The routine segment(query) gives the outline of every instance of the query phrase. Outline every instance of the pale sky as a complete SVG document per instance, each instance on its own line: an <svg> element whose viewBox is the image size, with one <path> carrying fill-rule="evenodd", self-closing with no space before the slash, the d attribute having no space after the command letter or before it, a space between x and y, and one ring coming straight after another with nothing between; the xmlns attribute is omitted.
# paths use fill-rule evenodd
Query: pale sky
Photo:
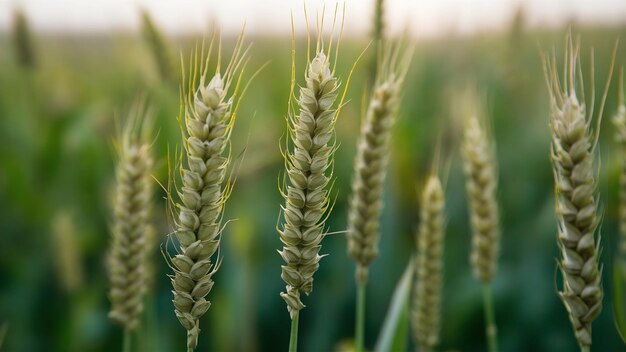
<svg viewBox="0 0 626 352"><path fill-rule="evenodd" d="M114 30L137 30L139 25L138 9L144 7L148 9L156 23L164 30L172 34L191 32L206 33L213 18L226 34L238 32L245 20L249 34L262 33L289 35L290 27L290 11L294 13L297 31L304 31L303 1L299 0L0 0L0 30L10 29L12 9L19 6L26 12L35 30L44 32L55 31L108 32ZM487 29L500 28L508 23L512 15L521 3L525 7L528 22L532 27L541 24L558 25L572 18L589 23L626 23L626 0L386 0L387 8L385 19L391 32L398 32L408 27L416 37L432 37L451 32L464 34ZM346 10L345 26L348 34L365 35L369 30L373 0L345 0ZM310 18L325 4L331 13L337 1L306 0Z"/></svg>

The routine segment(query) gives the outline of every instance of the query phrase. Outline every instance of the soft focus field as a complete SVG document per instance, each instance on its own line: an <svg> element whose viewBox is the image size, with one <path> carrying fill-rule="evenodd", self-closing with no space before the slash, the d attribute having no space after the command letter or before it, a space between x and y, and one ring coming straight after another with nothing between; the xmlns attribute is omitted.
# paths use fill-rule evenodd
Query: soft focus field
<svg viewBox="0 0 626 352"><path fill-rule="evenodd" d="M0 35L0 323L8 323L5 351L116 351L121 344L121 330L108 321L107 281L104 260L109 241L110 201L113 186L115 120L123 118L136 97L145 94L157 114L158 135L154 146L161 162L155 179L167 183L167 158L180 149L180 135L176 119L178 112L178 86L162 82L149 48L139 34L117 33L92 37L35 35L36 69L26 71L17 64L9 32ZM458 144L461 126L459 93L468 83L478 88L492 122L498 149L502 234L500 268L493 285L501 351L575 351L577 347L566 312L555 292L561 280L555 269L557 253L552 173L549 161L548 96L543 80L539 48L562 50L566 29L528 32L517 22L506 33L418 42L395 131L382 223L381 255L371 267L365 345L374 346L393 290L414 248L413 234L417 224L417 195L423 184L439 137L448 165L445 276L441 350L448 351L485 351L481 287L472 277L468 263L470 233ZM290 38L256 38L250 33L253 46L247 76L271 59L251 85L243 101L231 143L238 183L226 208L227 227L222 242L223 263L209 296L213 306L202 320L199 351L286 351L289 338L289 315L278 293L285 288L280 276L279 238L275 229L281 198L276 184L284 167L278 146L286 131L285 119L290 77ZM335 234L324 239L322 253L326 253L300 320L300 351L332 351L349 344L353 333L354 301L354 263L347 257L345 235ZM618 153L609 119L616 110L617 84L612 84L602 128L600 190L604 214L602 230L605 298L605 310L594 325L594 351L621 351L624 347L614 326L611 299L612 257L616 240ZM368 65L366 61L358 67L348 92L349 102L337 124L338 150L334 169L336 204L328 223L330 232L346 229L348 197ZM150 342L145 351L175 351L184 345L185 332L174 316L168 268L160 253L153 254L159 265L155 294L147 300L146 333ZM590 48L594 46L598 100L607 74L611 48L626 28L574 28L583 43L583 66L588 73ZM338 74L345 79L352 63L368 42L347 38L340 54ZM171 227L166 218L164 192L159 191L156 214L164 250ZM170 38L171 45L186 56L195 38ZM304 38L298 38L298 79L305 56ZM626 45L619 47L617 65L626 64ZM225 38L226 54L232 46L233 38ZM77 260L63 263L74 254Z"/></svg>

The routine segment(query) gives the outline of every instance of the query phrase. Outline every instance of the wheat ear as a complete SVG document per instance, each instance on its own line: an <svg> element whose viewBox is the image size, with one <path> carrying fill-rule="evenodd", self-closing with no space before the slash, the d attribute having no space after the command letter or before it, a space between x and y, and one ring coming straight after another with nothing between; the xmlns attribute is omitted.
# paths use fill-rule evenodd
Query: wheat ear
<svg viewBox="0 0 626 352"><path fill-rule="evenodd" d="M497 334L491 288L491 282L496 274L500 243L498 204L496 199L497 185L497 166L495 156L495 145L475 115L471 115L466 121L462 151L466 181L466 188L469 205L469 211L472 233L472 246L470 260L473 270L474 276L483 283L483 292L486 327L486 334L489 352L497 352Z"/></svg>
<svg viewBox="0 0 626 352"><path fill-rule="evenodd" d="M29 69L34 69L37 63L34 45L34 39L29 24L29 22L25 14L21 9L16 9L13 15L13 39L18 63L23 67Z"/></svg>
<svg viewBox="0 0 626 352"><path fill-rule="evenodd" d="M159 29L152 19L148 11L144 9L141 13L142 27L142 32L146 42L149 46L153 56L162 80L170 83L174 83L175 76L175 72L173 63L174 61L172 57L171 50L166 38Z"/></svg>
<svg viewBox="0 0 626 352"><path fill-rule="evenodd" d="M595 160L599 129L608 81L598 117L595 132L592 128L593 100L588 115L584 97L578 45L574 47L570 34L565 56L564 76L562 82L558 78L558 73L555 55L544 59L544 73L549 92L551 112L550 125L552 135L551 156L555 185L556 204L555 209L558 227L557 241L561 254L558 265L563 277L563 286L559 294L567 310L577 339L582 351L588 351L592 342L592 323L601 312L603 295L602 278L602 270L599 263L600 249L600 238L596 234L600 221L598 210L597 177L598 170Z"/></svg>
<svg viewBox="0 0 626 352"><path fill-rule="evenodd" d="M355 174L352 185L352 195L350 201L348 228L348 253L357 263L356 279L360 286L366 285L368 276L368 268L370 264L378 255L378 245L380 234L380 216L382 208L383 188L390 146L391 131L394 124L399 103L403 83L412 54L411 50L406 51L403 55L399 52L401 45L397 45L394 49L387 47L379 71L379 77L376 82L362 126L360 139L354 168Z"/></svg>
<svg viewBox="0 0 626 352"><path fill-rule="evenodd" d="M613 121L616 131L616 141L620 144L621 150L622 168L620 173L619 186L619 197L620 201L619 208L619 232L620 232L618 249L619 257L624 266L626 263L626 105L624 102L623 75L623 68L620 74L619 103L618 110L613 119Z"/></svg>
<svg viewBox="0 0 626 352"><path fill-rule="evenodd" d="M319 50L308 65L305 76L306 85L300 88L300 93L297 101L299 114L289 114L290 132L293 148L285 157L288 184L284 193L285 205L281 207L284 215L284 221L278 230L284 248L279 252L285 263L282 267L282 277L286 284L286 292L281 293L281 297L285 300L292 319L304 306L300 299L300 293L311 294L313 287L313 275L319 268L321 242L323 238L324 216L329 207L329 182L331 178L329 172L335 147L331 140L334 134L334 127L336 119L336 111L333 106L337 96L338 81L331 70L329 59L323 51Z"/></svg>
<svg viewBox="0 0 626 352"><path fill-rule="evenodd" d="M500 239L498 207L496 199L497 184L496 165L494 150L488 135L481 125L477 117L473 116L467 120L463 144L464 169L466 176L466 189L469 203L472 234L472 241L471 262L475 277L484 283L491 282L497 269L497 261L499 250L499 243Z"/></svg>
<svg viewBox="0 0 626 352"><path fill-rule="evenodd" d="M417 344L422 352L432 351L439 343L439 333L441 321L441 310L443 275L443 253L445 230L444 207L444 192L440 180L435 176L431 176L428 180L424 189L421 200L421 207L419 228L416 234L417 254L415 261L415 278L411 314L414 336Z"/></svg>
<svg viewBox="0 0 626 352"><path fill-rule="evenodd" d="M151 216L152 208L153 185L151 176L153 167L153 160L151 147L147 140L150 129L145 126L143 122L147 121L142 103L137 103L133 109L125 126L117 146L119 151L119 158L116 174L116 186L114 202L114 215L112 233L112 241L108 261L111 289L109 294L112 305L109 314L110 319L121 325L128 331L136 329L139 324L140 315L143 310L143 299L146 289L145 284L146 276L145 263L147 241L153 229Z"/></svg>
<svg viewBox="0 0 626 352"><path fill-rule="evenodd" d="M177 206L175 237L178 243L178 253L170 258L174 275L170 276L173 287L175 314L182 325L187 331L187 347L189 351L196 348L200 331L200 318L209 310L210 302L205 298L213 286L213 276L219 268L221 261L218 252L222 230L221 225L224 205L231 189L230 184L225 184L225 178L230 159L227 149L236 115L236 99L247 50L243 50L243 34L238 40L229 64L222 73L219 62L212 77L208 76L209 62L213 41L206 55L203 49L196 50L190 60L188 82L181 95L181 114L179 118L182 128L184 151L184 161L180 163L179 170L182 181L182 186L178 193L180 200Z"/></svg>

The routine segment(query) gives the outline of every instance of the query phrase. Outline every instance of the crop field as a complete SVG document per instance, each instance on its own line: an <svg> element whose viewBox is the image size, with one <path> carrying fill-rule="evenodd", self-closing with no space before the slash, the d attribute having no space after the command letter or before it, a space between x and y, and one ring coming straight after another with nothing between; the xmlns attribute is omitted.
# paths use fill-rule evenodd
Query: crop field
<svg viewBox="0 0 626 352"><path fill-rule="evenodd" d="M625 26L570 24L553 28L528 27L521 11L504 30L417 40L383 34L382 45L368 36L346 35L337 46L338 26L331 39L332 16L327 16L323 57L315 50L316 32L307 58L307 36L296 34L292 85L292 40L288 27L282 35L268 36L247 32L243 39L230 35L212 39L212 31L184 36L169 35L150 19L149 9L143 15L141 31L115 31L99 34L54 34L30 30L28 13L13 13L14 28L0 33L0 351L306 351L623 351L626 316L626 210L625 151L619 119L620 68L626 64ZM555 113L553 104L570 108L566 60L580 43L580 64L572 69L573 76L582 115ZM565 102L547 86L543 63L553 55ZM205 56L212 41L214 45L204 81L193 71L193 57ZM221 75L215 80L218 42L221 47ZM240 47L241 65L226 66ZM605 83L612 77L600 120ZM294 10L294 21L304 21L302 14ZM378 61L378 80L371 79Z"/></svg>

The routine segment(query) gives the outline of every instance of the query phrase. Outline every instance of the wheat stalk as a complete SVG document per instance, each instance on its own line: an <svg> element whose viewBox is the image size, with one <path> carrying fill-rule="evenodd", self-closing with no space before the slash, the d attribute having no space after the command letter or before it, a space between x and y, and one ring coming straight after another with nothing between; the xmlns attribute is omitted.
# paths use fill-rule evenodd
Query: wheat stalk
<svg viewBox="0 0 626 352"><path fill-rule="evenodd" d="M443 244L445 232L444 205L444 193L440 180L435 176L430 176L423 191L421 202L420 225L416 234L417 254L415 261L415 280L411 313L414 337L422 352L432 351L439 344L439 333L441 321L441 310L443 275Z"/></svg>
<svg viewBox="0 0 626 352"><path fill-rule="evenodd" d="M592 342L592 323L601 312L603 295L602 278L602 270L599 263L600 247L600 239L596 234L600 221L598 214L597 174L598 170L595 162L596 148L604 101L608 87L608 81L598 117L595 132L592 128L593 100L587 116L579 57L579 46L574 47L570 34L565 56L564 76L562 82L558 78L558 73L555 55L544 59L544 73L549 92L551 109L550 126L552 134L551 157L555 183L556 204L555 209L558 226L557 242L561 253L559 266L563 279L563 286L559 294L567 310L581 350L588 351ZM580 92L582 99L577 96Z"/></svg>
<svg viewBox="0 0 626 352"><path fill-rule="evenodd" d="M139 324L139 317L143 309L143 299L146 289L145 283L146 277L145 264L147 252L146 246L148 238L153 230L151 221L153 188L151 176L153 165L151 147L145 136L149 133L149 129L144 127L142 131L144 136L139 136L138 127L144 120L144 110L139 102L130 115L118 144L119 158L116 174L116 187L114 203L114 218L112 232L113 237L110 250L108 265L110 275L111 289L109 294L112 305L109 316L113 321L123 326L127 330L135 330Z"/></svg>
<svg viewBox="0 0 626 352"><path fill-rule="evenodd" d="M200 319L209 308L210 303L206 298L214 284L213 276L220 267L221 259L217 253L220 245L222 216L225 202L231 190L230 184L225 184L225 178L230 159L227 149L236 115L236 100L247 50L243 50L243 33L238 40L227 68L222 73L219 61L212 77L208 77L209 63L213 41L206 56L202 48L200 56L197 49L191 60L188 85L181 96L181 119L184 144L184 162L180 163L179 169L182 180L182 186L178 193L181 202L176 205L175 236L179 246L178 254L170 258L174 275L170 275L173 288L175 314L182 325L187 331L187 347L189 351L196 348L200 331Z"/></svg>

